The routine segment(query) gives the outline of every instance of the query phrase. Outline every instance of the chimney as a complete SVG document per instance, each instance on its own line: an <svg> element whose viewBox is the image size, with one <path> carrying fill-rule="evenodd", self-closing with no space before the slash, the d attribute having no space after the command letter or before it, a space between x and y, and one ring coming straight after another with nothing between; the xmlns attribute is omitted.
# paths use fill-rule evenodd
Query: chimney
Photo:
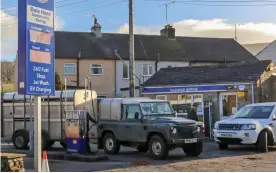
<svg viewBox="0 0 276 173"><path fill-rule="evenodd" d="M93 14L94 20L94 24L91 28L91 33L94 33L97 38L100 38L102 34L101 32L101 28L102 28L100 24L99 24L97 19Z"/></svg>
<svg viewBox="0 0 276 173"><path fill-rule="evenodd" d="M175 39L175 28L174 28L169 24L167 25L165 25L164 29L160 30L161 37L162 36L164 36L168 38L169 39Z"/></svg>

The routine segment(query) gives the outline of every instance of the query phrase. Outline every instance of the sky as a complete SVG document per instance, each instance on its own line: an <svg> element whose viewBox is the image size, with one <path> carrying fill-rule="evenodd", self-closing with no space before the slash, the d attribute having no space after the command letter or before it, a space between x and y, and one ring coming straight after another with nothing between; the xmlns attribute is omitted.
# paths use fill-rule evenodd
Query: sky
<svg viewBox="0 0 276 173"><path fill-rule="evenodd" d="M276 0L174 0L177 2L169 4L167 9L168 13L168 23L172 24L176 29L176 35L181 36L210 37L235 38L234 24L237 24L237 41L242 44L270 42L276 39ZM95 15L102 27L102 32L128 33L128 0L56 0L55 5L55 30L89 32L93 22L92 15ZM158 35L166 23L166 10L165 5L171 0L134 0L134 32L141 34L149 34ZM11 60L15 59L17 47L17 0L1 0L1 14L0 18L1 28L1 60Z"/></svg>

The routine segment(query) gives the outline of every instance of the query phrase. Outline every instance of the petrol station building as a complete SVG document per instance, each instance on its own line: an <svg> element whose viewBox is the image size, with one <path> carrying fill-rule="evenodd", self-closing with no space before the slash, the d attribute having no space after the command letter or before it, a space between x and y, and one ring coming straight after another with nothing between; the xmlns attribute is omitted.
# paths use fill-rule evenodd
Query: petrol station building
<svg viewBox="0 0 276 173"><path fill-rule="evenodd" d="M194 67L179 67L165 68L161 69L143 84L143 96L152 98L168 100L171 104L179 116L185 116L193 104L197 104L197 114L199 119L202 119L204 114L205 119L208 119L207 113L203 111L207 103L212 103L213 120L216 121L227 118L236 112L241 107L247 104L261 102L265 102L276 101L276 64L268 59L264 61L253 61L233 63L221 65L202 66Z"/></svg>

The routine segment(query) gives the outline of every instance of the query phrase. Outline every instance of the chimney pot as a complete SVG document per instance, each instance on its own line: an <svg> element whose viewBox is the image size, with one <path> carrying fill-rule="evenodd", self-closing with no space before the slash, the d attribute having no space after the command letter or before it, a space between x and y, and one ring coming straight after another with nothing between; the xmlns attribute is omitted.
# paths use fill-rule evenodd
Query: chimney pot
<svg viewBox="0 0 276 173"><path fill-rule="evenodd" d="M100 24L99 24L97 19L93 14L94 20L94 24L91 28L91 33L92 33L98 38L100 38L102 36L101 29L102 28Z"/></svg>
<svg viewBox="0 0 276 173"><path fill-rule="evenodd" d="M161 30L160 31L161 36L164 36L168 38L169 39L175 39L175 28L173 28L169 23L168 25L164 25L166 26Z"/></svg>

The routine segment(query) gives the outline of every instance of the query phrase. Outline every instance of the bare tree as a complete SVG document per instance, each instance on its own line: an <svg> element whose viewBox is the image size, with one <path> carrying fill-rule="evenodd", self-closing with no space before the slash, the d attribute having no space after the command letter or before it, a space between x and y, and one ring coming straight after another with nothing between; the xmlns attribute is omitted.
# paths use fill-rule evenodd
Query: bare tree
<svg viewBox="0 0 276 173"><path fill-rule="evenodd" d="M5 61L1 61L1 82L4 83L9 83L14 82L15 68L15 61L9 61L3 60Z"/></svg>

